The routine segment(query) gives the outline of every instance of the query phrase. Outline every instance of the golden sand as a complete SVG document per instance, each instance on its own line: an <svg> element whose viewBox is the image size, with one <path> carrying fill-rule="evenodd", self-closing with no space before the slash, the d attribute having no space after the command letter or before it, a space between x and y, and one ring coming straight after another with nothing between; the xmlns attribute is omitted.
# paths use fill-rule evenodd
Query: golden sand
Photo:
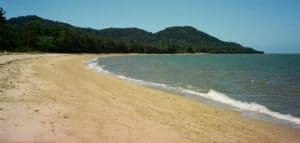
<svg viewBox="0 0 300 143"><path fill-rule="evenodd" d="M242 117L239 113L219 108L179 96L157 90L151 89L122 80L103 73L99 73L88 69L83 61L98 56L111 56L109 55L70 55L54 54L24 55L0 55L0 143L31 142L48 143L86 143L108 143L112 142L117 143L175 143L202 142L209 143L258 142L284 142L289 143L300 142L300 130Z"/></svg>

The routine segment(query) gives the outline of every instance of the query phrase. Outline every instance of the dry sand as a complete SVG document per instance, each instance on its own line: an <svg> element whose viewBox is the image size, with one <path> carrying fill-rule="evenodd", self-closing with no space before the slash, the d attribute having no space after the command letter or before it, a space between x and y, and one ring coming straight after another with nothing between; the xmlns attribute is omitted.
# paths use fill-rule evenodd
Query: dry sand
<svg viewBox="0 0 300 143"><path fill-rule="evenodd" d="M152 143L174 143L203 142L207 143L260 142L284 142L289 143L300 142L300 130L285 127L242 117L239 113L215 107L161 91L151 89L138 85L101 73L89 70L83 61L96 56L97 55L68 55L56 54L24 55L4 55L0 56L0 143L30 142L51 143L55 142L60 143L102 142L107 143L113 142L118 143L141 143L145 142Z"/></svg>

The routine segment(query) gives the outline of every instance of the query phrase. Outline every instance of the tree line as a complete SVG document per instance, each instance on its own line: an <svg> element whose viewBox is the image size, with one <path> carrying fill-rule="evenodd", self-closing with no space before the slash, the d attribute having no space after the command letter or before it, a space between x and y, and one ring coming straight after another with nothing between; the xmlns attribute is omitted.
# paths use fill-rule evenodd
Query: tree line
<svg viewBox="0 0 300 143"><path fill-rule="evenodd" d="M211 53L262 53L251 48L247 48L232 42L224 42L192 27L174 27L166 29L156 33L152 33L136 28L112 28L100 30L97 30L89 28L82 28L70 25L65 23L53 21L41 18L37 16L23 16L6 20L5 16L5 12L1 7L0 12L0 51L25 52L33 52L31 51L42 52L69 53L194 53L198 52Z"/></svg>

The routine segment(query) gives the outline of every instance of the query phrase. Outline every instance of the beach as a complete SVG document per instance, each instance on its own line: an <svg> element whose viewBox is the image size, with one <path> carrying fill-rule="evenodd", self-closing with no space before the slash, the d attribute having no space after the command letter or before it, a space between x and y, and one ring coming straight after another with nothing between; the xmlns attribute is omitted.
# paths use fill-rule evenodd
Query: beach
<svg viewBox="0 0 300 143"><path fill-rule="evenodd" d="M31 142L72 142L76 143L91 142L116 142L120 143L139 142L160 142L164 143L183 142L231 142L287 142L292 143L300 142L300 130L244 117L237 112L227 110L162 91L152 89L123 80L104 73L94 71L87 68L85 61L100 56L116 56L111 54L96 55L88 54L14 54L10 55L0 55L0 143Z"/></svg>

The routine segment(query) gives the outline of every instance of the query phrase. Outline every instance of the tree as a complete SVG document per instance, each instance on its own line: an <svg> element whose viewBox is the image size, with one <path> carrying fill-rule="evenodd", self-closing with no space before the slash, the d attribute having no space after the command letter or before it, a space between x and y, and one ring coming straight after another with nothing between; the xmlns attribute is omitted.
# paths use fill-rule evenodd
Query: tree
<svg viewBox="0 0 300 143"><path fill-rule="evenodd" d="M5 19L6 19L4 15L5 15L5 12L1 6L0 8L0 20L1 28L2 28L3 25L5 25ZM2 29L0 29L1 31Z"/></svg>
<svg viewBox="0 0 300 143"><path fill-rule="evenodd" d="M1 51L6 49L8 44L6 43L8 43L8 39L6 38L7 32L5 29L6 29L5 22L5 18L4 14L5 16L5 10L4 12L3 8L0 7L0 51Z"/></svg>

